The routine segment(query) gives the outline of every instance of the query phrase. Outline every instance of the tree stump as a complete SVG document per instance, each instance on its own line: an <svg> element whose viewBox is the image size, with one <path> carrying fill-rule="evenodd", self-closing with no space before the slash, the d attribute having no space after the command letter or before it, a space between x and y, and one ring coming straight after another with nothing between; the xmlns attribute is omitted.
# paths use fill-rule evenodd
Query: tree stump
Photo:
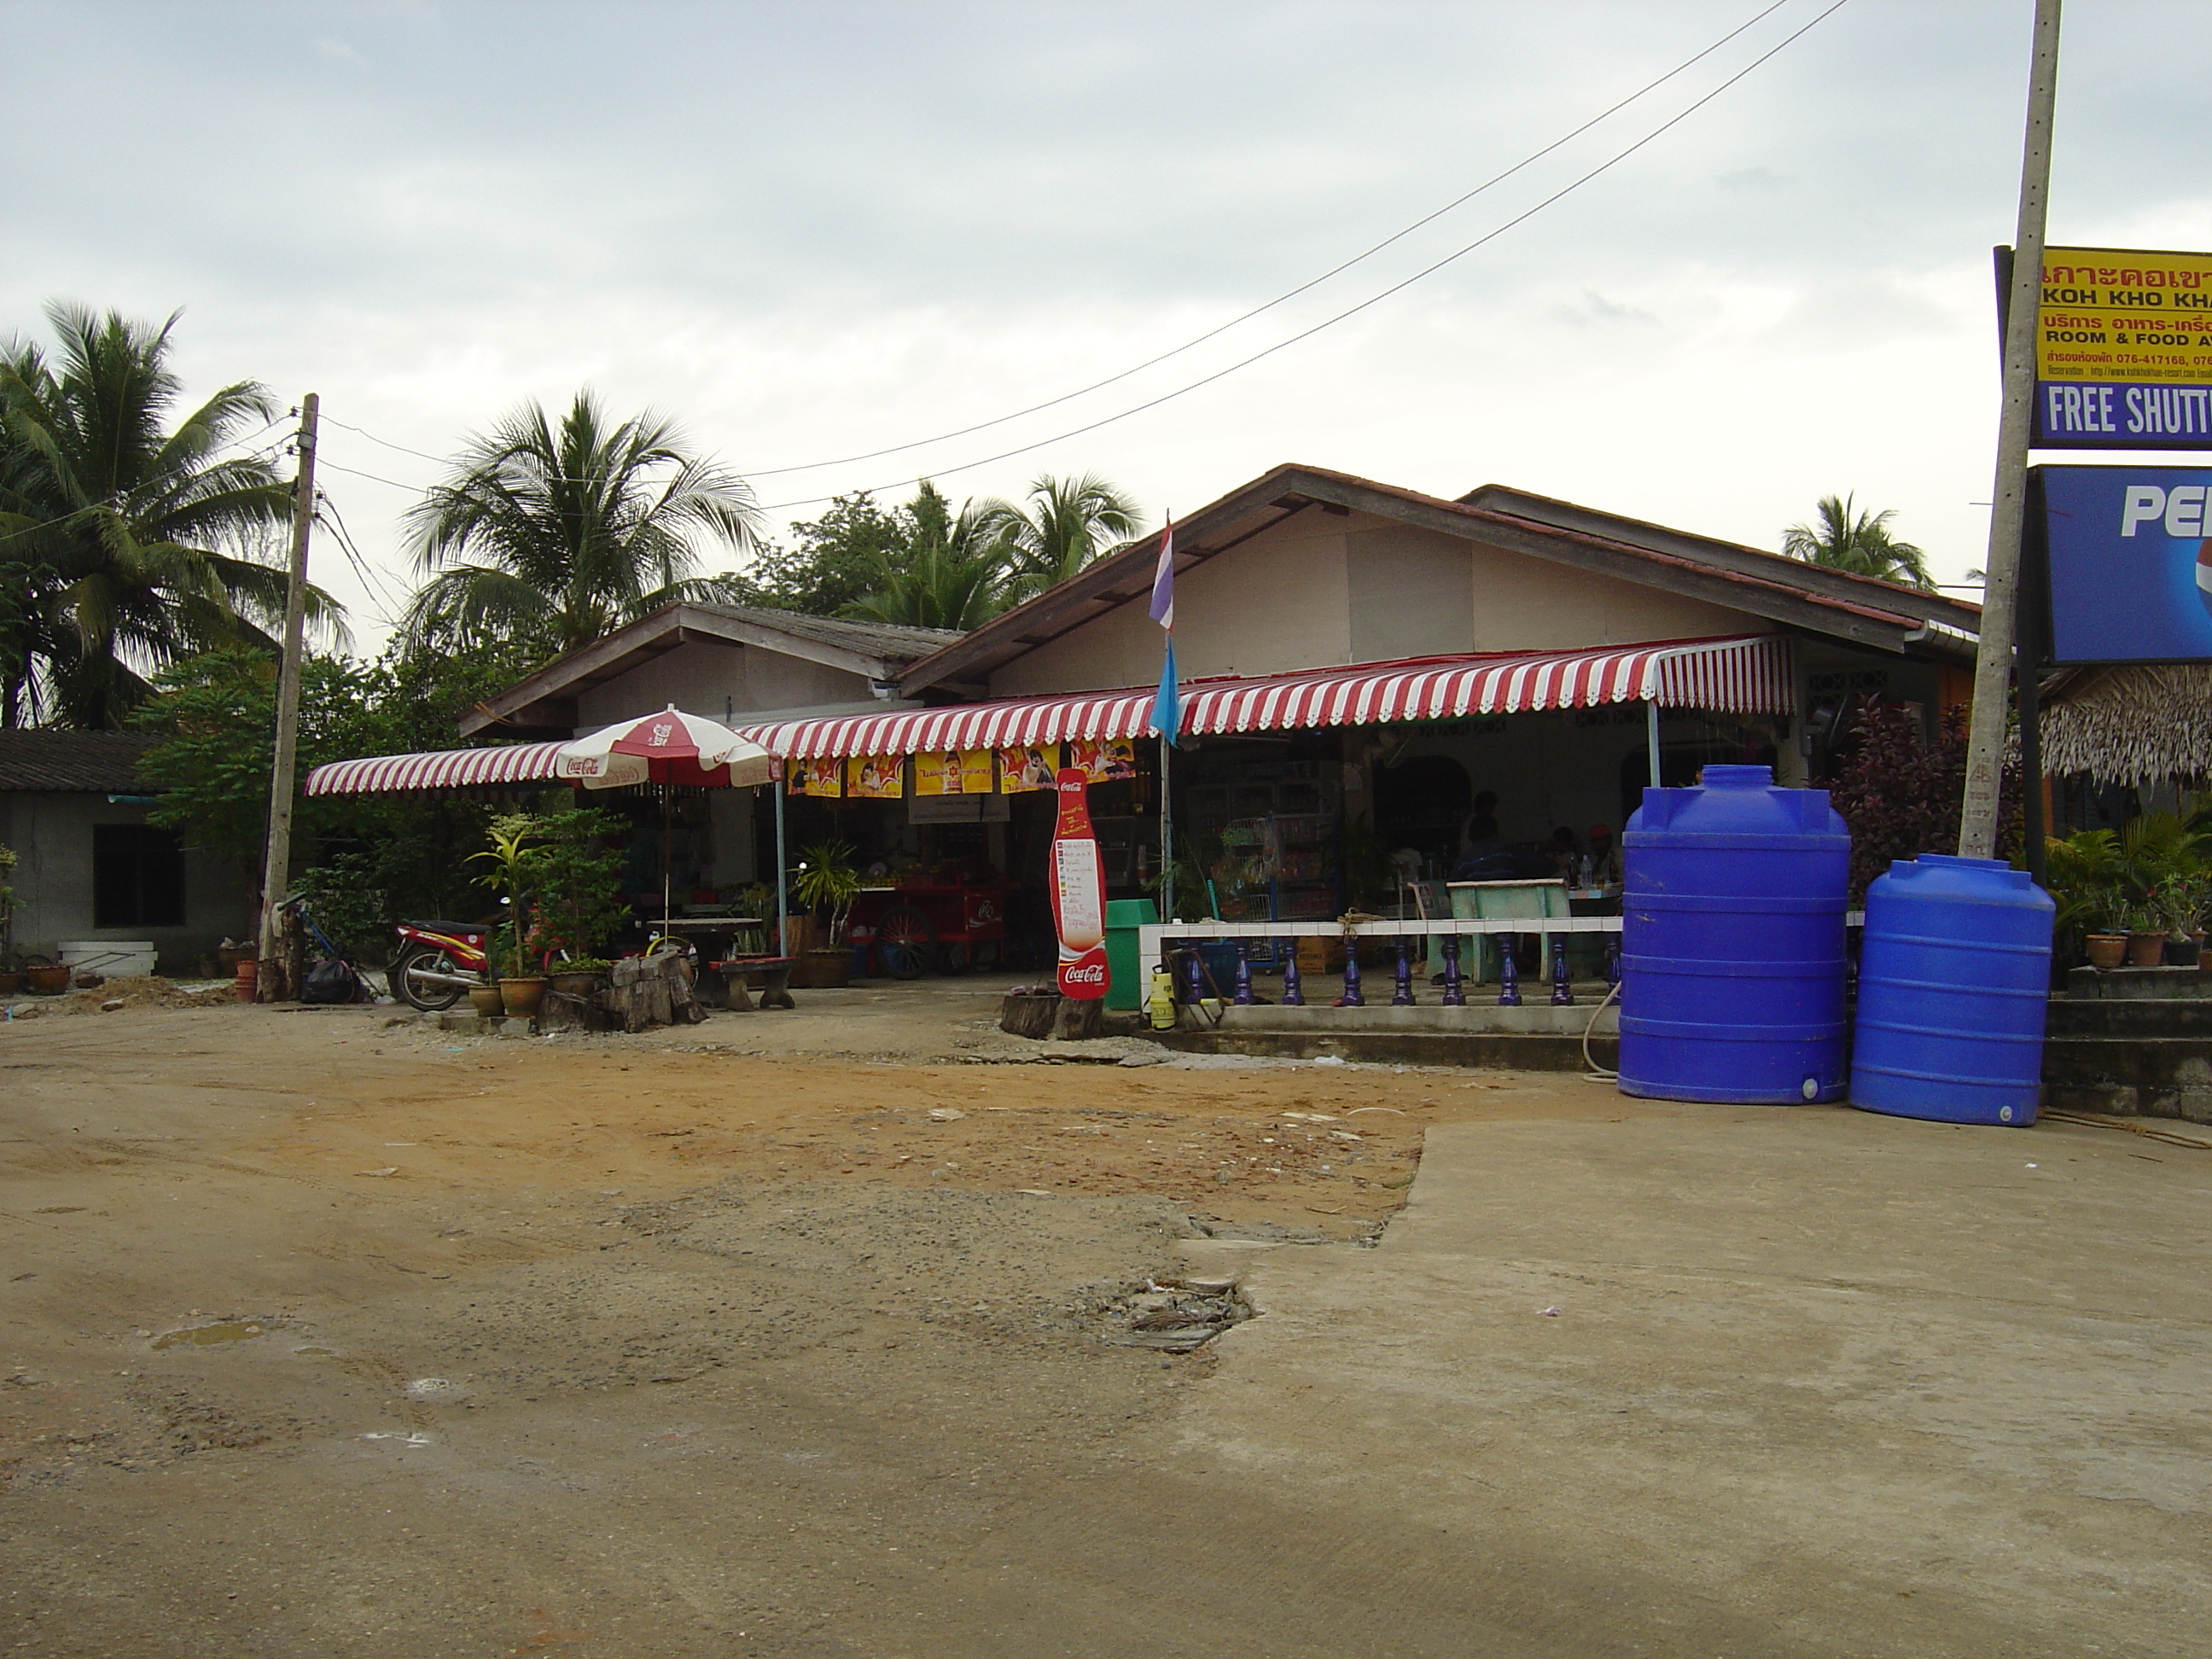
<svg viewBox="0 0 2212 1659"><path fill-rule="evenodd" d="M627 957L615 963L610 975L611 985L604 994L608 1011L627 1032L636 1032L654 1025L700 1023L707 1013L695 995L690 963L683 956L669 952L645 957Z"/></svg>
<svg viewBox="0 0 2212 1659"><path fill-rule="evenodd" d="M1062 997L1053 1019L1051 1036L1056 1041L1080 1041L1097 1038L1103 1035L1103 999Z"/></svg>
<svg viewBox="0 0 2212 1659"><path fill-rule="evenodd" d="M1027 1038L1043 1039L1052 1035L1056 1012L1064 1000L1055 991L1043 990L1033 991L1019 990L1008 993L1003 1000L1000 1029L1009 1034Z"/></svg>

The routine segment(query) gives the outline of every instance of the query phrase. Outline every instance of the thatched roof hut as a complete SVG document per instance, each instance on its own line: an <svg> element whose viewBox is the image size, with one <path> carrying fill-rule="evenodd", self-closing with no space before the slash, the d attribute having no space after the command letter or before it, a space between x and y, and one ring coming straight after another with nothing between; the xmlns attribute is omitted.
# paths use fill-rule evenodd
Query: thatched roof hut
<svg viewBox="0 0 2212 1659"><path fill-rule="evenodd" d="M2040 728L2044 769L2053 776L2087 772L2098 783L2142 787L2172 781L2197 781L2212 776L2212 665L2104 665L2063 671L2045 683Z"/></svg>

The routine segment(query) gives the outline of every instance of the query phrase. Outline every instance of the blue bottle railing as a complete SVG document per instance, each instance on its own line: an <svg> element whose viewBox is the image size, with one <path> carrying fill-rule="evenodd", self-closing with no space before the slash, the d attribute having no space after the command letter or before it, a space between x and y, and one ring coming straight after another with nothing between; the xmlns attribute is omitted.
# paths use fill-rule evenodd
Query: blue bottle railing
<svg viewBox="0 0 2212 1659"><path fill-rule="evenodd" d="M1251 1003L1250 957L1254 945L1268 945L1284 964L1282 1006L1306 1006L1306 987L1297 957L1296 941L1304 939L1380 940L1389 942L1393 1006L1415 1004L1416 963L1425 960L1425 941L1438 938L1444 968L1438 1006L1466 1006L1469 981L1461 972L1462 941L1476 934L1516 939L1532 934L1544 937L1540 953L1551 1005L1572 1006L1577 1000L1568 965L1567 937L1577 933L1607 936L1602 978L1610 986L1620 982L1621 916L1386 919L1346 923L1340 921L1164 922L1139 927L1139 961L1167 968L1182 1001L1216 995L1235 1006ZM1235 968L1224 983L1204 968L1192 945L1226 942L1238 945ZM1502 950L1497 1000L1501 1006L1520 1006L1524 1000L1514 949ZM1366 984L1356 954L1347 951L1340 1006L1366 1006ZM1849 912L1845 924L1854 930L1863 926L1863 912Z"/></svg>

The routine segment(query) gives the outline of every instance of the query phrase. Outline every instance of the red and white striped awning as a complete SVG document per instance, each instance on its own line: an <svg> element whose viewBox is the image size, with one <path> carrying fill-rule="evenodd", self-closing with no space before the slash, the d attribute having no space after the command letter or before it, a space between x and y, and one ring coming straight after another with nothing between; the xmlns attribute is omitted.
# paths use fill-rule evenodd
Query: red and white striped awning
<svg viewBox="0 0 2212 1659"><path fill-rule="evenodd" d="M564 743L550 742L504 746L374 757L329 763L313 769L307 781L304 792L309 796L394 792L560 781L556 760Z"/></svg>
<svg viewBox="0 0 2212 1659"><path fill-rule="evenodd" d="M1420 721L1644 701L1734 714L1790 714L1796 708L1788 643L1783 635L1667 641L1569 653L1488 654L1368 665L1273 678L1193 681L1182 688L1182 732L1194 735ZM738 728L779 756L798 759L902 754L1149 735L1154 690L1144 688Z"/></svg>

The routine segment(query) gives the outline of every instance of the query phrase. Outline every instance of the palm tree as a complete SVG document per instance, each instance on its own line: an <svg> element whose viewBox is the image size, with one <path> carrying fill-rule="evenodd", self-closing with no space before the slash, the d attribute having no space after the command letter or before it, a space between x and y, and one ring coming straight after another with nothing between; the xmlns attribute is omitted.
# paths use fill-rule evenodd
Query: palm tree
<svg viewBox="0 0 2212 1659"><path fill-rule="evenodd" d="M999 510L1004 503L965 503L956 515L933 483L926 480L902 512L908 523L904 547L876 556L872 592L842 609L844 616L907 626L969 631L1007 607L1006 587L1013 548Z"/></svg>
<svg viewBox="0 0 2212 1659"><path fill-rule="evenodd" d="M227 647L272 645L262 626L281 617L287 580L277 556L292 492L258 454L216 459L282 418L265 388L246 380L224 387L169 431L163 425L182 388L167 364L175 313L157 327L59 302L46 307L58 344L52 359L34 343L0 344L0 726L40 720L111 729L150 694L146 676L190 654ZM338 608L324 593L309 591L309 617L334 622Z"/></svg>
<svg viewBox="0 0 2212 1659"><path fill-rule="evenodd" d="M1895 538L1887 528L1894 510L1854 513L1855 494L1839 497L1831 495L1816 502L1817 529L1801 523L1784 532L1784 555L1804 562L1928 591L1936 588L1921 547Z"/></svg>
<svg viewBox="0 0 2212 1659"><path fill-rule="evenodd" d="M1008 586L1009 599L1017 603L1069 578L1105 552L1135 538L1142 520L1133 499L1095 473L1077 477L1039 477L1031 485L1025 507L998 499L985 503L982 510L994 526L1005 533L1012 553L1012 574Z"/></svg>
<svg viewBox="0 0 2212 1659"><path fill-rule="evenodd" d="M556 427L534 399L474 441L407 516L411 550L429 580L414 594L401 624L411 642L428 646L460 637L519 640L551 652L572 649L670 602L707 593L691 576L702 535L744 552L753 544L758 518L751 489L738 476L687 451L674 424L649 412L615 424L586 388Z"/></svg>

